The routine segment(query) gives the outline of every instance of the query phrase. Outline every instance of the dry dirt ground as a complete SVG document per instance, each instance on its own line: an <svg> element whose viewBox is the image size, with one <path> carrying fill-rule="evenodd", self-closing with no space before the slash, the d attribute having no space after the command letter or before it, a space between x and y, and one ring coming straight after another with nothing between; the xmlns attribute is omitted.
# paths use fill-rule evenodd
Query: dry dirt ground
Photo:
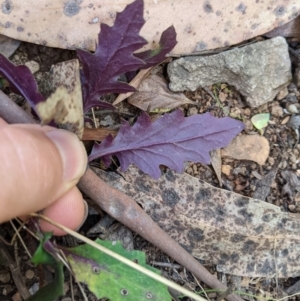
<svg viewBox="0 0 300 301"><path fill-rule="evenodd" d="M222 172L223 188L251 197L255 191L259 181L270 172L274 172L274 179L269 186L270 190L265 201L279 206L285 211L296 213L300 212L300 199L298 178L300 174L300 163L299 159L300 144L294 147L296 141L294 133L286 126L287 117L284 110L290 103L299 108L300 94L295 83L291 83L286 92L282 92L274 101L255 109L246 106L238 92L226 85L217 85L208 89L200 89L194 92L185 92L186 96L196 103L192 105L186 105L181 108L187 116L199 113L210 112L219 117L224 116L224 107L229 108L231 114L234 114L245 122L246 127L245 132L249 134L257 132L251 123L250 117L258 113L271 113L271 119L263 134L270 144L270 152L266 163L262 167L254 162L222 158L222 165L228 166ZM202 290L200 283L187 271L142 238L123 229L121 233L123 238L128 235L129 243L133 243L134 248L146 252L148 263L160 269L164 276L191 290L198 292ZM22 64L33 61L39 64L39 69L35 74L39 86L44 94L48 94L47 85L48 73L52 64L76 57L76 52L49 48L26 43L22 43L11 58L16 64ZM30 261L18 239L14 247L6 246L12 256L14 262L20 265L21 271L25 286L31 289L38 283L42 286L53 278L52 272L45 268L35 268ZM277 280L275 279L238 279L248 287L244 291L255 296L268 299L282 297L282 291L296 283L300 279L290 278ZM0 271L0 300L22 300L12 279L9 269L1 266ZM115 113L109 111L99 112L98 119L103 121L106 116L112 116L112 125L119 125L121 117L133 120L139 111L125 102L120 105ZM218 180L212 167L199 164L189 163L186 167L186 172L211 184L218 187ZM87 221L79 231L84 234L102 218L106 214L91 207L90 214ZM72 290L76 300L83 300L76 284L71 288L68 275L66 272L65 296L60 299L65 301L70 300ZM15 233L9 224L1 225L0 232L2 237L9 241ZM220 279L230 284L234 277L227 276L216 272L216 268L208 263L203 264ZM28 247L30 252L34 251L36 244L25 231L21 231L21 235ZM107 231L111 234L120 230L121 225L115 222L109 228L102 231L101 237L107 236ZM18 104L26 109L26 105L22 98L11 95ZM204 287L210 300L216 300L216 293ZM76 242L65 239L60 239L60 243L72 244ZM215 91L222 105L215 99L210 91ZM293 177L292 183L288 188L285 184L290 180L286 177ZM161 67L160 73L167 77L165 68ZM97 299L88 293L89 301ZM110 95L107 100L112 101L116 96ZM244 299L254 300L250 295ZM298 297L294 297L289 299L297 301ZM9 89L5 87L4 91L9 93ZM282 172L289 171L287 176ZM187 297L180 300L189 300ZM297 44L293 45L297 49Z"/></svg>

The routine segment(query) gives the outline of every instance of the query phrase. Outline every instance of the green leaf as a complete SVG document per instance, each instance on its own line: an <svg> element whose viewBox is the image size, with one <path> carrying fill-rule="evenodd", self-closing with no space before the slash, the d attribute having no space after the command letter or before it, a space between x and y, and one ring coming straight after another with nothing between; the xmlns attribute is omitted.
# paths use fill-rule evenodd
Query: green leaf
<svg viewBox="0 0 300 301"><path fill-rule="evenodd" d="M113 301L125 300L128 301L150 301L170 301L171 299L166 286L130 267L88 245L82 245L77 247L68 249L66 254L73 271L78 281L86 283L91 291L100 299L105 297ZM158 274L161 272L147 265L144 252L134 251L128 252L124 250L120 242L115 243L110 241L102 241L98 239L95 242L126 258L131 260L148 269Z"/></svg>
<svg viewBox="0 0 300 301"><path fill-rule="evenodd" d="M27 299L27 301L52 301L64 294L63 286L64 282L63 265L62 263L56 260L56 258L45 250L45 244L49 244L49 240L52 234L46 232L38 247L33 257L32 258L32 262L37 265L40 264L44 264L49 265L53 268L54 272L54 281L42 288L35 294Z"/></svg>
<svg viewBox="0 0 300 301"><path fill-rule="evenodd" d="M268 113L263 113L255 115L251 118L251 120L252 124L259 130L267 126L268 122L270 118L270 114Z"/></svg>

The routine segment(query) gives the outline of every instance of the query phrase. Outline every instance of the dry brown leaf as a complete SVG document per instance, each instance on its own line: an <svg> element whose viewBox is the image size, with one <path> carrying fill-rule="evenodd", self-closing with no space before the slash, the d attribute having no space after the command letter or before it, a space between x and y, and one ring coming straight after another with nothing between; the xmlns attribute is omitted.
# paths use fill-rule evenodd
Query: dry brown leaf
<svg viewBox="0 0 300 301"><path fill-rule="evenodd" d="M297 18L279 27L278 27L270 32L269 32L265 35L270 38L276 37L278 36L289 37L298 38L296 39L300 40L300 17L297 17Z"/></svg>
<svg viewBox="0 0 300 301"><path fill-rule="evenodd" d="M82 95L79 71L79 63L77 59L56 64L51 68L53 77L52 83L54 88L57 87L54 93L44 102L39 103L36 108L43 124L47 124L53 119L58 126L58 127L66 129L71 131L77 135L81 140L83 133L83 122L84 124L83 114Z"/></svg>
<svg viewBox="0 0 300 301"><path fill-rule="evenodd" d="M127 194L137 201L159 226L194 256L209 263L217 264L219 271L240 276L257 277L298 277L300 273L300 267L298 263L298 258L300 250L300 221L299 216L281 211L277 206L214 187L198 179L186 174L178 174L169 170L158 180L154 180L134 167L130 167L128 171L119 176L114 173L106 173L98 169L94 171L106 182Z"/></svg>
<svg viewBox="0 0 300 301"><path fill-rule="evenodd" d="M222 165L221 158L221 153L220 149L217 149L210 151L211 166L212 165L218 179L220 187L222 187L223 183L222 185L221 170Z"/></svg>
<svg viewBox="0 0 300 301"><path fill-rule="evenodd" d="M139 72L129 84L131 86L135 88L136 88L139 86L141 82L154 67L149 67L151 68L140 70ZM113 105L116 105L132 95L135 92L126 92L128 93L119 94L118 96L113 103Z"/></svg>
<svg viewBox="0 0 300 301"><path fill-rule="evenodd" d="M137 91L133 95L129 97L128 102L133 105L144 111L156 112L161 110L165 111L169 111L175 108L184 104L194 104L194 102L190 100L182 93L175 93L169 90L167 82L165 79L157 75L151 75L144 79L138 87Z"/></svg>
<svg viewBox="0 0 300 301"><path fill-rule="evenodd" d="M212 0L199 2L199 0L179 1L174 6L174 1L168 0L162 1L144 0L145 6L144 11L147 22L140 33L150 42L148 47L152 47L159 40L161 32L173 24L178 34L178 42L172 54L179 55L236 44L240 42L265 33L290 21L297 16L300 8L300 1L296 0L259 1L247 0ZM95 50L95 42L99 29L99 22L106 23L111 26L114 21L117 12L121 11L133 0L116 1L102 0L100 5L94 1L70 0L65 1L57 0L32 0L22 1L2 0L0 15L1 20L0 33L16 39L47 46L63 48L80 48Z"/></svg>
<svg viewBox="0 0 300 301"><path fill-rule="evenodd" d="M233 139L231 143L225 148L221 150L222 157L225 156L240 160L248 160L256 162L261 165L263 165L267 159L269 155L270 148L269 143L267 139L261 136L257 135L241 135Z"/></svg>

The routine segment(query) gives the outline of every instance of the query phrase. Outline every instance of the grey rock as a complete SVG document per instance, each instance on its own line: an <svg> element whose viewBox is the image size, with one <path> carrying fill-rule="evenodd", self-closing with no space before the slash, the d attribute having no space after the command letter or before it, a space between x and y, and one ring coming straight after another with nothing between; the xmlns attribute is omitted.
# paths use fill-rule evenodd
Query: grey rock
<svg viewBox="0 0 300 301"><path fill-rule="evenodd" d="M194 91L201 87L209 86L216 83L227 83L234 86L245 98L246 102L252 107L256 107L273 100L279 91L288 86L292 78L291 69L291 64L288 51L288 46L285 39L281 37L277 37L272 39L245 46L241 48L237 48L211 56L193 56L181 58L170 63L168 67L168 72L170 79L170 89L175 92L185 90Z"/></svg>

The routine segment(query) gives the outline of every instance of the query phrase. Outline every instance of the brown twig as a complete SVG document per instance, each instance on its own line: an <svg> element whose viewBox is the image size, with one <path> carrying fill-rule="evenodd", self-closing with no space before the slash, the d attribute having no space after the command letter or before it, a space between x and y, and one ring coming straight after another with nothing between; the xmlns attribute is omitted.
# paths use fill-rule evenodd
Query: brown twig
<svg viewBox="0 0 300 301"><path fill-rule="evenodd" d="M105 211L114 218L140 235L167 254L184 267L191 272L198 278L209 286L215 289L226 291L227 287L211 274L193 257L160 228L141 208L134 200L122 192L111 187L100 179L94 172L88 169L80 181L78 187L97 204ZM0 116L10 123L35 123L36 121L19 107L14 104L5 94L0 91ZM231 294L225 298L230 301L239 301L243 300L239 296Z"/></svg>
<svg viewBox="0 0 300 301"><path fill-rule="evenodd" d="M0 244L0 256L5 262L5 263L9 268L15 284L17 288L23 299L27 299L31 296L23 280L21 271L17 264L12 258L10 255L11 251L7 249L7 248L1 241Z"/></svg>
<svg viewBox="0 0 300 301"><path fill-rule="evenodd" d="M103 139L110 134L114 137L117 135L117 131L103 128L86 128L85 126L84 130L82 140L86 141L90 140L99 141L105 140Z"/></svg>

